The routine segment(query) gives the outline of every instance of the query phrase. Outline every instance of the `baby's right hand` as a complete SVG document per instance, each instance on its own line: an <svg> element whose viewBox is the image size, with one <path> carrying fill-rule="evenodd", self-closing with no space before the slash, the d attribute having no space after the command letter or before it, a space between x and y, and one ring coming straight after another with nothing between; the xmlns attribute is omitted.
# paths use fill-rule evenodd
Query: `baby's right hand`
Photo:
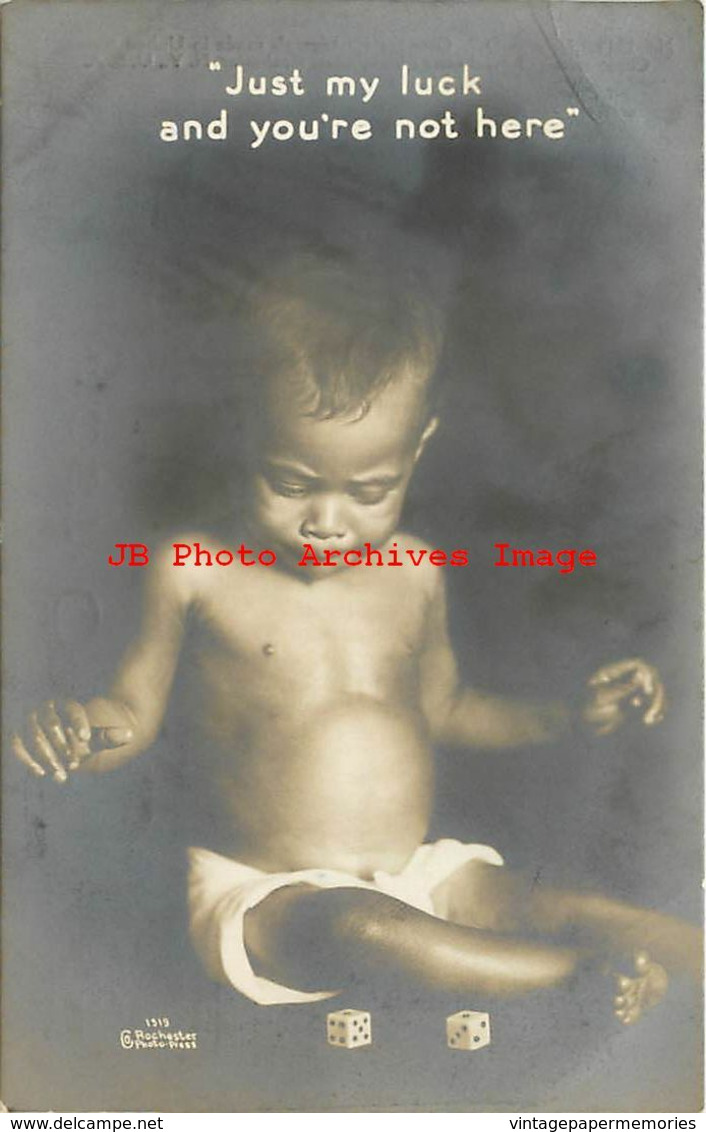
<svg viewBox="0 0 706 1132"><path fill-rule="evenodd" d="M51 773L56 782L67 782L68 771L77 770L84 761L103 751L123 746L133 739L133 729L126 711L117 704L110 704L109 726L92 726L87 707L75 701L59 702L50 699L29 715L23 732L12 734L10 746L17 759L39 778Z"/></svg>

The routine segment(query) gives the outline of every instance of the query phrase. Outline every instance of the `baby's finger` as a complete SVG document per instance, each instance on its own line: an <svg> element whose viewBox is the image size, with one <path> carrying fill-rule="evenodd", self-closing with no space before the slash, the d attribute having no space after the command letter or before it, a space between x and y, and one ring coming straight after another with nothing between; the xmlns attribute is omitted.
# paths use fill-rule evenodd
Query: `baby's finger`
<svg viewBox="0 0 706 1132"><path fill-rule="evenodd" d="M653 701L643 717L643 722L648 726L652 726L662 722L666 708L666 695L664 687L660 680L656 686Z"/></svg>
<svg viewBox="0 0 706 1132"><path fill-rule="evenodd" d="M593 702L598 709L612 708L623 702L635 693L642 694L637 684L631 682L629 683L614 683L597 689L593 694Z"/></svg>
<svg viewBox="0 0 706 1132"><path fill-rule="evenodd" d="M125 745L131 741L133 737L133 732L131 728L127 727L114 727L93 728L91 738L91 748L94 753L101 749L114 749Z"/></svg>
<svg viewBox="0 0 706 1132"><path fill-rule="evenodd" d="M48 701L39 709L38 716L39 723L47 737L57 746L60 751L65 752L68 746L64 730L58 713L54 701Z"/></svg>
<svg viewBox="0 0 706 1132"><path fill-rule="evenodd" d="M657 671L651 666L642 661L635 671L635 681L648 697L652 697L655 693L657 685L660 683Z"/></svg>
<svg viewBox="0 0 706 1132"><path fill-rule="evenodd" d="M595 690L586 701L584 707L584 713L593 715L597 718L606 717L618 711L625 698L625 690L622 686Z"/></svg>
<svg viewBox="0 0 706 1132"><path fill-rule="evenodd" d="M621 725L621 720L619 716L617 716L604 723L599 723L595 721L588 721L593 730L596 735L601 736L609 735L616 731Z"/></svg>
<svg viewBox="0 0 706 1132"><path fill-rule="evenodd" d="M19 736L15 734L11 738L11 748L15 757L38 777L46 777L46 772L38 763L34 761L22 742Z"/></svg>
<svg viewBox="0 0 706 1132"><path fill-rule="evenodd" d="M606 734L616 729L622 723L622 716L618 704L613 702L607 703L593 702L584 709L583 715L584 721L592 727L600 734Z"/></svg>
<svg viewBox="0 0 706 1132"><path fill-rule="evenodd" d="M67 727L66 732L69 746L68 755L69 760L68 765L70 770L76 770L80 763L92 754L89 742L79 739L73 728Z"/></svg>
<svg viewBox="0 0 706 1132"><path fill-rule="evenodd" d="M89 743L91 736L91 729L86 710L82 705L75 701L70 700L64 704L64 712L70 728L72 729L79 740L85 743Z"/></svg>
<svg viewBox="0 0 706 1132"><path fill-rule="evenodd" d="M589 686L595 686L609 683L622 678L632 673L639 666L644 665L645 662L638 658L631 658L621 661L615 662L600 668L588 681Z"/></svg>
<svg viewBox="0 0 706 1132"><path fill-rule="evenodd" d="M33 712L29 717L28 726L28 734L31 738L34 755L39 756L40 760L47 764L54 772L53 776L56 781L63 782L67 781L67 773L41 727L38 720L37 713Z"/></svg>

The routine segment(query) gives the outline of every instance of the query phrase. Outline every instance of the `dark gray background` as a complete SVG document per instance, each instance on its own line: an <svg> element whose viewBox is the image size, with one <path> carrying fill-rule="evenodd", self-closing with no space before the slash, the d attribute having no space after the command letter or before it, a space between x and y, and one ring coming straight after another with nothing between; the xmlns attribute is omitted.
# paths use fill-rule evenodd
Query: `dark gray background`
<svg viewBox="0 0 706 1132"><path fill-rule="evenodd" d="M241 420L234 407L235 380L247 373L247 333L237 316L248 283L286 249L342 247L425 272L449 311L445 415L411 490L406 525L439 546L470 548L470 568L448 571L453 632L464 675L484 687L537 696L574 695L599 662L641 654L661 667L671 706L664 726L551 749L490 754L442 753L433 834L483 841L545 877L593 885L697 919L700 909L701 820L700 681L700 10L697 4L366 3L17 3L5 9L5 687L8 724L46 695L89 695L103 689L135 625L141 571L111 571L105 561L115 541L157 541L182 525L216 520L237 500ZM181 694L153 751L113 776L76 778L63 790L5 764L5 1102L17 1109L342 1109L691 1108L698 1103L697 1007L680 991L648 1025L623 1033L607 1019L606 1001L538 999L494 1011L495 1045L469 1062L443 1048L443 1016L463 1004L426 997L350 1003L374 1010L376 1051L348 1057L321 1042L326 1006L260 1009L205 980L185 940L182 850L194 834L199 762ZM484 80L483 106L493 116L550 117L580 106L564 141L390 142L392 118L452 109L464 123L476 99L400 100L394 84L403 60L422 72L453 73L466 61ZM380 94L356 113L375 121L372 141L248 147L247 119L322 112L321 77L338 73L381 75ZM299 100L228 99L210 58L270 74L300 65L312 93ZM600 565L574 574L492 568L495 540L527 546L594 547ZM151 1013L200 1034L197 1053L120 1051L116 1035ZM227 104L232 119L227 142L160 143L156 131L161 118L214 117Z"/></svg>

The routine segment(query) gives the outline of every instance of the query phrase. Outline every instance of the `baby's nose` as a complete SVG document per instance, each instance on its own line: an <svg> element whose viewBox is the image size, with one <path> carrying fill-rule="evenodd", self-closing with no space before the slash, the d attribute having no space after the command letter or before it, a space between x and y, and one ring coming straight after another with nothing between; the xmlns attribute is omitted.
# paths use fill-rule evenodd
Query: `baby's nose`
<svg viewBox="0 0 706 1132"><path fill-rule="evenodd" d="M346 526L336 501L329 497L321 496L314 500L299 530L303 537L324 540L345 538Z"/></svg>

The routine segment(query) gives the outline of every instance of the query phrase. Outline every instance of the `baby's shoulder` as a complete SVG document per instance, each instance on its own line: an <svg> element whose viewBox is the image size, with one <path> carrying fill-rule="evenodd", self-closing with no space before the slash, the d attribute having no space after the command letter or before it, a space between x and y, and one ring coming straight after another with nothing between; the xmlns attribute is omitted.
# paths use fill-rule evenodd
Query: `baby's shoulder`
<svg viewBox="0 0 706 1132"><path fill-rule="evenodd" d="M401 552L406 569L405 576L410 583L417 586L427 596L433 596L444 589L444 570L439 566L439 548L416 535L401 531L395 538L399 553Z"/></svg>
<svg viewBox="0 0 706 1132"><path fill-rule="evenodd" d="M211 572L200 569L201 564L216 552L220 545L215 534L204 529L179 531L164 537L150 556L150 565L152 569L153 585L169 592L188 604L197 594Z"/></svg>

